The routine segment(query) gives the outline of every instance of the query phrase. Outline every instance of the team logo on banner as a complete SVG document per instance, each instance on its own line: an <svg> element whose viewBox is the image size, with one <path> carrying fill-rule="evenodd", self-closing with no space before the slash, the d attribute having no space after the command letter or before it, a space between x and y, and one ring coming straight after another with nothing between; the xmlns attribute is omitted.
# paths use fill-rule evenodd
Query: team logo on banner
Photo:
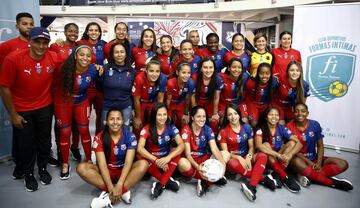
<svg viewBox="0 0 360 208"><path fill-rule="evenodd" d="M321 100L326 102L345 96L354 77L356 58L355 52L356 45L346 42L346 37L334 36L327 37L319 38L319 43L310 46L309 48L314 54L307 58L307 79L311 87L312 94Z"/></svg>

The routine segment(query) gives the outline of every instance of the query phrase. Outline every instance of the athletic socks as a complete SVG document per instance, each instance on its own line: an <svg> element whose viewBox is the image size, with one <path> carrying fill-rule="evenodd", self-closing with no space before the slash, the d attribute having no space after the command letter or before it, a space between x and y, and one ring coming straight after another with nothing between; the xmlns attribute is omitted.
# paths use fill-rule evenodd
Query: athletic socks
<svg viewBox="0 0 360 208"><path fill-rule="evenodd" d="M282 165L281 165L277 162L274 162L270 163L270 165L273 169L280 177L282 180L286 178L288 175L284 170Z"/></svg>
<svg viewBox="0 0 360 208"><path fill-rule="evenodd" d="M320 172L320 174L321 174L328 177L330 176L334 176L339 174L343 172L344 170L340 168L337 164L327 164L323 166Z"/></svg>
<svg viewBox="0 0 360 208"><path fill-rule="evenodd" d="M263 153L259 153L256 155L255 162L254 166L252 170L252 171L249 185L255 187L263 177L262 175L265 169L267 161L267 155Z"/></svg>
<svg viewBox="0 0 360 208"><path fill-rule="evenodd" d="M251 171L249 171L245 170L241 164L237 159L230 159L227 164L227 168L231 171L247 177L250 177L251 175Z"/></svg>
<svg viewBox="0 0 360 208"><path fill-rule="evenodd" d="M309 179L324 185L329 186L331 187L333 183L332 180L328 178L320 173L317 172L312 168L308 166L307 166L305 170L300 174L309 178Z"/></svg>

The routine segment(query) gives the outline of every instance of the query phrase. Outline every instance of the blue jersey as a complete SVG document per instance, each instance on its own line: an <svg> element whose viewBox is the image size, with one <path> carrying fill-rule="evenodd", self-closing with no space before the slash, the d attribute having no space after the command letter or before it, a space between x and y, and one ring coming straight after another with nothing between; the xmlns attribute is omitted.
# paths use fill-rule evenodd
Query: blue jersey
<svg viewBox="0 0 360 208"><path fill-rule="evenodd" d="M317 141L324 138L324 137L321 126L320 125L317 121L308 119L307 126L305 130L304 131L300 131L296 126L295 122L294 121L288 122L287 127L297 136L299 140L303 145L302 150L301 148L300 152L305 154L308 159L313 161L317 159L317 153L316 149L317 145Z"/></svg>
<svg viewBox="0 0 360 208"><path fill-rule="evenodd" d="M142 138L146 140L146 145L145 147L150 153L159 158L166 156L170 153L171 143L171 141L175 139L175 136L179 134L179 130L172 124L166 124L166 126L163 132L158 137L158 144L155 144L152 140L150 132L150 127L151 126L147 125L141 130L140 134L140 138Z"/></svg>
<svg viewBox="0 0 360 208"><path fill-rule="evenodd" d="M203 48L196 50L196 54L200 56L203 59L207 57L213 59L215 63L215 68L217 72L221 72L221 71L223 67L223 60L225 56L226 52L228 52L229 51L225 48L223 48L219 50L215 53L213 53L206 48Z"/></svg>
<svg viewBox="0 0 360 208"><path fill-rule="evenodd" d="M122 110L132 105L132 100L131 91L132 87L135 77L135 72L133 68L129 66L123 66L106 64L104 67L104 71L103 75L98 82L101 82L103 90L103 108L108 110L108 109L116 107Z"/></svg>
<svg viewBox="0 0 360 208"><path fill-rule="evenodd" d="M288 80L288 77L285 75L283 75L279 77L279 84L277 89L275 92L274 98L276 102L276 104L280 106L281 107L291 107L295 106L296 102L297 92L296 87L292 87ZM309 84L305 81L303 83L304 97L306 97L310 96L309 88Z"/></svg>
<svg viewBox="0 0 360 208"><path fill-rule="evenodd" d="M109 170L110 169L119 169L123 167L125 163L126 156L127 150L136 150L137 146L137 141L135 135L124 127L122 127L122 133L118 142L115 144L113 140L111 139L110 153L108 161L107 161ZM94 141L92 147L95 152L104 152L103 145L101 138L104 132L100 132L94 139Z"/></svg>
<svg viewBox="0 0 360 208"><path fill-rule="evenodd" d="M209 154L209 146L208 144L210 140L214 140L215 136L212 130L209 126L205 125L201 130L199 134L200 135L194 135L191 129L188 125L184 126L184 127L181 132L181 136L185 143L189 143L190 144L191 152L192 157L197 158L202 157L205 155Z"/></svg>
<svg viewBox="0 0 360 208"><path fill-rule="evenodd" d="M90 64L88 70L82 73L76 73L75 78L74 87L74 91L72 95L74 104L78 104L82 102L87 99L87 95L86 91L91 85L98 77L98 72L95 67L94 65Z"/></svg>
<svg viewBox="0 0 360 208"><path fill-rule="evenodd" d="M263 133L261 129L258 129L256 132L256 136L258 136L262 137L263 141L264 142L268 142L273 150L277 152L279 151L284 143L289 140L292 135L293 135L291 131L286 127L282 125L277 125L275 134L271 136L269 137L271 138L263 138Z"/></svg>
<svg viewBox="0 0 360 208"><path fill-rule="evenodd" d="M191 95L190 96L195 92L195 85L194 81L190 78L189 79L184 85L183 88L180 88L178 83L178 79L175 77L173 78L172 78L167 81L166 94L172 96L171 101L172 103L179 104L185 101L187 95Z"/></svg>

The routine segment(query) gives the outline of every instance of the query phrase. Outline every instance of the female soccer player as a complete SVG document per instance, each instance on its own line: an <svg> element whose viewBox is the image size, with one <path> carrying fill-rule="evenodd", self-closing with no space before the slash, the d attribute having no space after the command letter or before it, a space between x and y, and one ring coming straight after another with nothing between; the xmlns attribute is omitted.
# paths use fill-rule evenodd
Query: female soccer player
<svg viewBox="0 0 360 208"><path fill-rule="evenodd" d="M279 125L279 112L278 108L269 106L271 107L267 107L260 118L258 126L256 129L255 142L255 146L259 152L267 154L269 161L270 165L274 171L274 175L276 179L276 186L281 188L281 182L285 185L289 191L295 193L300 191L300 186L284 171L292 159L300 150L302 146L295 135L287 128L285 126ZM278 175L281 178L278 181Z"/></svg>
<svg viewBox="0 0 360 208"><path fill-rule="evenodd" d="M279 114L283 115L281 119L284 120L282 124L291 120L294 118L293 109L295 104L300 102L305 103L307 97L310 95L309 90L309 85L303 78L303 71L302 67L300 63L295 61L293 61L288 64L286 71L286 74L279 74L279 84L277 89L275 90L274 99L275 104L280 107L282 112Z"/></svg>
<svg viewBox="0 0 360 208"><path fill-rule="evenodd" d="M79 28L77 24L73 23L69 23L64 26L64 34L66 38L66 40L64 41L60 39L58 41L60 42L56 42L52 44L51 43L49 50L56 52L62 63L65 62L65 61L72 52L72 49L76 47L79 44L75 41L77 41L79 34ZM61 41L61 45L60 43Z"/></svg>
<svg viewBox="0 0 360 208"><path fill-rule="evenodd" d="M211 33L207 35L206 39L207 43L207 47L205 48L201 48L196 50L196 54L202 58L202 59L207 58L211 58L214 60L215 64L215 69L218 73L222 71L223 67L223 60L226 52L228 52L229 51L225 48L223 48L219 49L219 36L215 33Z"/></svg>
<svg viewBox="0 0 360 208"><path fill-rule="evenodd" d="M224 128L220 132L217 139L220 144L220 149L228 154L227 169L236 173L250 178L250 183L241 183L242 190L247 198L253 202L256 198L256 187L259 182L263 181L264 185L273 190L275 189L275 183L271 175L263 177L263 173L268 159L267 155L263 153L255 153L252 127L248 124L243 124L241 119L240 108L236 105L231 103L226 106L226 112L223 123Z"/></svg>
<svg viewBox="0 0 360 208"><path fill-rule="evenodd" d="M131 43L130 42L127 38L128 36L128 27L126 23L122 22L118 22L114 27L114 31L116 36L116 38L107 43L104 48L104 54L106 58L108 58L110 54L110 50L111 46L115 43L124 43L128 50L130 52L135 45ZM131 56L130 58L132 58Z"/></svg>
<svg viewBox="0 0 360 208"><path fill-rule="evenodd" d="M248 114L246 104L244 103L243 90L246 83L250 77L249 73L244 69L241 61L237 58L233 58L227 63L229 64L225 72L226 73L220 73L224 83L224 88L221 90L219 106L219 115L223 118L225 114L225 109L227 104L233 103L239 106L241 113L241 118L244 123L248 123Z"/></svg>
<svg viewBox="0 0 360 208"><path fill-rule="evenodd" d="M189 122L189 112L191 97L195 91L195 85L194 81L190 78L191 74L190 75L191 70L190 65L186 62L180 62L177 67L176 73L175 77L171 78L167 81L166 94L166 98L165 103L168 108L169 116L177 128L183 128L181 127Z"/></svg>
<svg viewBox="0 0 360 208"><path fill-rule="evenodd" d="M149 61L152 57L156 56L156 48L157 50L156 41L156 37L155 33L152 29L148 28L142 31L139 43L137 47L132 48L132 57L135 63L135 68L136 74L138 74L142 71L146 71L146 66Z"/></svg>
<svg viewBox="0 0 360 208"><path fill-rule="evenodd" d="M90 47L86 45L79 45L72 53L65 62L60 72L58 72L54 85L54 111L57 125L60 130L60 149L62 157L62 168L60 174L60 178L63 180L70 178L70 167L68 162L70 141L72 121L76 122L76 125L81 137L83 147L87 161L91 161L91 140L89 130L89 103L86 91L97 78L99 73L101 75L103 71L97 71L94 65L90 64L92 53L92 51Z"/></svg>
<svg viewBox="0 0 360 208"><path fill-rule="evenodd" d="M201 59L199 56L195 55L194 54L193 46L191 41L189 40L183 40L180 45L180 54L177 59L174 60L170 67L170 73L174 74L177 68L177 66L179 63L184 61L190 64L191 68L191 75L192 75L198 72L200 65Z"/></svg>
<svg viewBox="0 0 360 208"><path fill-rule="evenodd" d="M193 79L196 83L196 91L192 98L192 106L199 105L205 107L207 112L207 116L210 121L210 126L215 134L219 133L218 132L218 127L220 116L219 118L218 110L220 95L220 93L223 88L223 81L219 75L218 77L215 67L215 62L210 58L204 58L201 63L200 67L201 67L200 71L192 76Z"/></svg>
<svg viewBox="0 0 360 208"><path fill-rule="evenodd" d="M259 116L271 103L273 99L273 94L278 85L277 79L272 76L271 69L271 65L267 63L261 63L258 67L256 77L251 79L246 82L245 89L245 102L247 106L249 117L250 124L254 127L257 125Z"/></svg>
<svg viewBox="0 0 360 208"><path fill-rule="evenodd" d="M245 45L245 39L243 35L239 33L237 33L233 35L232 40L232 50L227 52L225 55L224 60L224 66L229 66L229 61L233 58L238 58L242 63L244 72L245 71L247 71L250 65L251 60L250 57L244 49Z"/></svg>
<svg viewBox="0 0 360 208"><path fill-rule="evenodd" d="M135 73L133 69L130 65L130 61L129 52L126 47L125 43L114 43L110 49L110 55L108 59L108 63L104 67L104 74L100 78L99 82L101 83L104 96L103 104L102 119L103 123L107 122L106 121L106 115L108 110L112 108L117 108L121 110L122 114L123 126L129 129L131 124L130 125L132 119L133 101L131 93L132 88L135 77Z"/></svg>
<svg viewBox="0 0 360 208"><path fill-rule="evenodd" d="M272 54L274 58L273 68L273 72L274 76L281 76L286 74L286 70L289 63L295 61L299 62L301 65L301 55L299 51L291 47L292 41L292 33L287 31L285 31L280 34L279 38L280 42L280 47L272 49Z"/></svg>
<svg viewBox="0 0 360 208"><path fill-rule="evenodd" d="M80 163L77 167L77 172L82 179L91 184L109 193L109 197L113 203L117 202L120 198L126 203L131 204L131 194L130 189L143 177L146 172L144 168L143 161L134 161L137 145L137 139L133 133L123 126L124 121L122 115L121 110L111 109L107 111L105 129L95 137L92 147L95 152L97 164L95 165L91 163L85 162Z"/></svg>
<svg viewBox="0 0 360 208"><path fill-rule="evenodd" d="M185 176L190 177L197 179L197 195L200 197L204 195L208 190L212 183L208 181L206 176L201 172L201 167L206 160L210 158L212 153L218 161L219 160L223 165L225 171L225 161L223 157L216 144L215 137L213 132L210 127L205 124L207 119L206 115L206 111L204 107L200 106L196 106L191 109L190 118L190 123L183 128L181 132L182 138L185 143L185 157L180 158L178 168L181 173ZM224 176L220 181L221 185L225 185L227 181Z"/></svg>
<svg viewBox="0 0 360 208"><path fill-rule="evenodd" d="M174 75L170 70L171 63L172 63L174 59L176 59L179 53L179 50L174 47L172 37L169 35L162 35L160 38L160 46L161 46L157 51L157 57L159 58L161 65L161 72L167 76L168 77Z"/></svg>
<svg viewBox="0 0 360 208"><path fill-rule="evenodd" d="M251 77L256 77L257 71L259 64L264 63L264 62L270 64L272 63L273 57L271 53L267 52L267 38L265 34L263 33L257 33L254 38L254 46L256 49L256 51L252 53L251 58L251 64L249 70Z"/></svg>
<svg viewBox="0 0 360 208"><path fill-rule="evenodd" d="M151 198L155 199L162 194L164 188L177 192L180 187L180 183L171 177L177 166L180 156L184 149L184 144L179 134L179 130L172 124L171 125L168 117L166 105L162 103L156 103L153 107L151 113L150 122L141 131L137 151L140 157L139 160L144 162L141 163L145 164L144 168L148 168L148 172L160 182L154 182L151 189ZM176 148L171 149L171 143L174 140L176 144Z"/></svg>
<svg viewBox="0 0 360 208"><path fill-rule="evenodd" d="M291 168L293 169L301 175L299 178L300 184L306 187L310 185L308 178L312 181L323 185L347 191L352 190L353 188L352 184L348 181L344 179L340 179L333 177L347 170L348 164L345 160L338 158L324 156L324 149L323 140L324 136L320 124L316 121L307 118L309 114L307 105L303 103L299 103L295 105L295 120L287 124L287 127L298 137L299 141L303 144L303 148L296 155L290 164Z"/></svg>
<svg viewBox="0 0 360 208"><path fill-rule="evenodd" d="M153 105L157 102L164 102L164 94L166 90L166 84L167 80L165 75L161 73L160 63L157 59L152 59L147 63L146 68L146 73L140 73L136 76L132 90L132 96L133 94L135 116L133 120L135 135L138 135L139 131L144 125L148 123L151 110Z"/></svg>

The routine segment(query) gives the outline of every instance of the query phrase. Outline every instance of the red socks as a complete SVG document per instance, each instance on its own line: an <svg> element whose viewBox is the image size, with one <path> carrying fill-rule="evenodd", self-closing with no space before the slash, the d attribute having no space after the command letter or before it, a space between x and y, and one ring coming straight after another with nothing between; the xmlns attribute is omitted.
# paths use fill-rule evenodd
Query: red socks
<svg viewBox="0 0 360 208"><path fill-rule="evenodd" d="M249 171L245 170L241 164L237 159L230 159L227 164L227 168L231 171L247 177L250 177L251 175L251 171Z"/></svg>
<svg viewBox="0 0 360 208"><path fill-rule="evenodd" d="M265 169L267 161L268 158L266 154L262 153L257 153L255 160L255 163L252 169L252 171L249 185L255 187L263 177L262 175Z"/></svg>
<svg viewBox="0 0 360 208"><path fill-rule="evenodd" d="M337 164L327 164L323 166L320 172L320 174L321 174L328 177L330 176L334 176L339 174L343 172L344 170L340 168Z"/></svg>
<svg viewBox="0 0 360 208"><path fill-rule="evenodd" d="M328 186L332 186L333 183L331 179L327 178L324 174L323 176L322 174L317 172L312 168L308 166L301 174L302 175L308 177L309 179L324 185Z"/></svg>
<svg viewBox="0 0 360 208"><path fill-rule="evenodd" d="M284 170L284 166L280 165L277 161L269 164L271 165L271 166L276 173L279 174L280 178L283 179L287 177L288 176L286 172Z"/></svg>

